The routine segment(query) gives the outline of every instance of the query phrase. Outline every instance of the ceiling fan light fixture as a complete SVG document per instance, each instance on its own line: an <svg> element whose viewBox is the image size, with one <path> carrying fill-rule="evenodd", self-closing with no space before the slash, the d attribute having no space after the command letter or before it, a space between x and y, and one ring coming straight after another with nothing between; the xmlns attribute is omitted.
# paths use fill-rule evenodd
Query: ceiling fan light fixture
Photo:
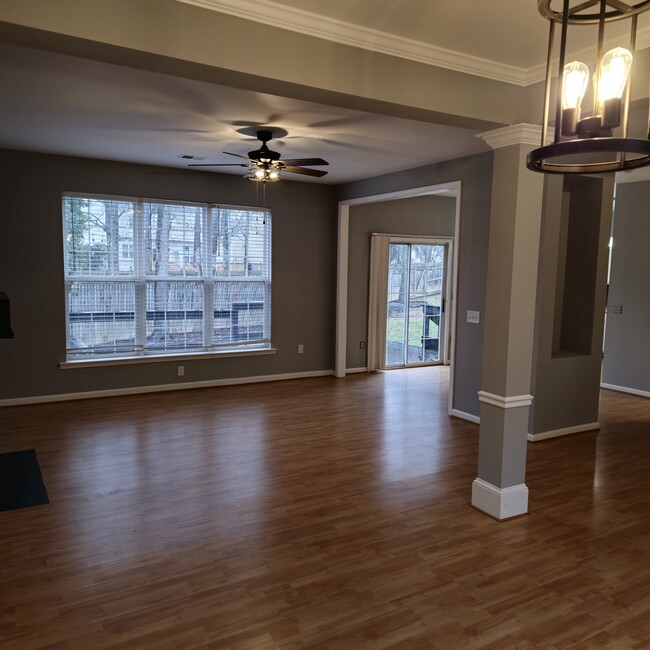
<svg viewBox="0 0 650 650"><path fill-rule="evenodd" d="M528 154L527 167L533 171L545 173L572 174L615 172L650 165L650 139L628 138L628 124L632 65L635 50L638 15L650 9L650 0L638 0L634 2L615 0L596 0L571 6L570 0L562 0L562 11L552 9L553 0L538 0L538 10L550 23L542 129L541 146ZM595 61L599 64L592 80L594 101L591 113L581 118L582 103L589 80L589 70L585 64L577 60L565 65L568 28L581 25L598 25L598 33ZM549 125L554 33L556 24L560 25L561 32L557 88L562 89L556 96L554 137L552 144L546 144ZM630 20L629 49L617 47L603 55L605 27L609 22ZM613 136L612 129L621 126L621 136ZM600 6L598 12L589 12L596 3Z"/></svg>
<svg viewBox="0 0 650 650"><path fill-rule="evenodd" d="M227 167L234 166L248 168L244 177L257 182L274 182L280 180L282 172L314 177L321 177L326 175L327 171L310 169L307 167L316 166L325 166L330 164L321 158L289 158L282 160L280 153L269 149L267 143L272 137L273 133L268 130L259 130L256 135L262 144L259 149L248 152L248 156L223 151L225 155L237 157L241 161L236 163L224 163L190 164L191 167ZM285 130L275 129L287 135ZM243 158L247 163L241 162Z"/></svg>
<svg viewBox="0 0 650 650"><path fill-rule="evenodd" d="M268 163L261 163L250 169L248 176L250 180L263 183L270 182L274 182L280 179L280 170Z"/></svg>

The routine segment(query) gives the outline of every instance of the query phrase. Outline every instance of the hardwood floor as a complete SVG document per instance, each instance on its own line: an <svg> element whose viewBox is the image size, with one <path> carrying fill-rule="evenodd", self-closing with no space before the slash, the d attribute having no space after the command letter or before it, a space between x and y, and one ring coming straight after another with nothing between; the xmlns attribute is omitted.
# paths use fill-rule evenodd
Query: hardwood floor
<svg viewBox="0 0 650 650"><path fill-rule="evenodd" d="M619 650L650 647L650 400L603 391L600 433L584 433L529 445L527 480L531 514L500 524L470 507L469 498L477 460L477 426L446 415L447 369L426 368L336 379L323 378L0 409L0 452L36 448L51 504L0 513L0 646L3 650L121 648L139 650L229 649L254 650L310 648L353 650L360 648L521 650L581 648Z"/></svg>

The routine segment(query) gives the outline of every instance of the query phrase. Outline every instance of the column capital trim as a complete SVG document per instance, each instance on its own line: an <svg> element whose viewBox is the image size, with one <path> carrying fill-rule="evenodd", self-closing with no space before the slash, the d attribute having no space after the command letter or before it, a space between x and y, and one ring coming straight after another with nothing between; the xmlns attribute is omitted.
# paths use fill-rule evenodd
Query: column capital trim
<svg viewBox="0 0 650 650"><path fill-rule="evenodd" d="M530 406L533 400L533 396L528 394L523 395L509 396L507 397L483 391L478 391L478 397L479 401L505 409L526 406Z"/></svg>
<svg viewBox="0 0 650 650"><path fill-rule="evenodd" d="M475 137L482 138L492 149L496 149L513 145L524 144L535 146L541 146L541 140L542 126L523 123L499 128L478 134Z"/></svg>

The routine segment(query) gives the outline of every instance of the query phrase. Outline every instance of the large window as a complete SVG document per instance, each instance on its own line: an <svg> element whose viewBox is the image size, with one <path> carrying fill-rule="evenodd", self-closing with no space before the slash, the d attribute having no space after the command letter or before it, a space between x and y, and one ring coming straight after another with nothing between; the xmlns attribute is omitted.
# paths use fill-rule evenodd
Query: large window
<svg viewBox="0 0 650 650"><path fill-rule="evenodd" d="M63 195L65 269L67 313L67 358L71 359L176 354L270 347L271 249L271 224L269 210L182 202L166 202L143 199L80 195Z"/></svg>

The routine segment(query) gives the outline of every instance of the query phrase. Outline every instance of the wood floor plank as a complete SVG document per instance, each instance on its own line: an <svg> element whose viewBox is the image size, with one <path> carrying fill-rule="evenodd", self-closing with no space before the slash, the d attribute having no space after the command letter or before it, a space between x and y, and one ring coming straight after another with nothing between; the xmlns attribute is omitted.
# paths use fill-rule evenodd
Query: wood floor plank
<svg viewBox="0 0 650 650"><path fill-rule="evenodd" d="M650 648L650 401L603 390L600 417L602 430L529 444L527 471L531 513L525 517L499 524L468 505L477 459L477 425L446 416L448 369L425 368L335 379L322 378L0 409L0 453L35 448L51 502L46 505L0 513L0 646L3 650L68 649L202 650L379 649L554 650L598 648L617 650Z"/></svg>

